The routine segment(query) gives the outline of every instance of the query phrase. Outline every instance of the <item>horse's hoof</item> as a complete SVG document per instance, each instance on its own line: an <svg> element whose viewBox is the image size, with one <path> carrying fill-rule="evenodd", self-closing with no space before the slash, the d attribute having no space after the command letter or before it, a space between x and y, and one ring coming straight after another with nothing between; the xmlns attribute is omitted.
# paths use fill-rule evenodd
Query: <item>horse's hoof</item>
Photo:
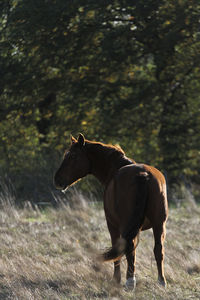
<svg viewBox="0 0 200 300"><path fill-rule="evenodd" d="M165 288L167 287L166 280L162 279L158 279L158 281L159 285L160 285Z"/></svg>
<svg viewBox="0 0 200 300"><path fill-rule="evenodd" d="M136 285L136 280L135 275L132 279L132 277L128 278L126 282L125 287L127 290L131 290L135 289Z"/></svg>

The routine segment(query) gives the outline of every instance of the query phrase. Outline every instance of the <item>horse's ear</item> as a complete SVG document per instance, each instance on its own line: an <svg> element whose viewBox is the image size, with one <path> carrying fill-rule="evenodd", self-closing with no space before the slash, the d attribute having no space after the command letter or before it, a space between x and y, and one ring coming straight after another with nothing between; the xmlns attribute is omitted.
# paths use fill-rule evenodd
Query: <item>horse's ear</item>
<svg viewBox="0 0 200 300"><path fill-rule="evenodd" d="M77 140L71 135L70 134L71 144L73 144L77 142Z"/></svg>
<svg viewBox="0 0 200 300"><path fill-rule="evenodd" d="M78 139L78 143L81 147L85 145L85 139L83 135L83 134L80 133Z"/></svg>

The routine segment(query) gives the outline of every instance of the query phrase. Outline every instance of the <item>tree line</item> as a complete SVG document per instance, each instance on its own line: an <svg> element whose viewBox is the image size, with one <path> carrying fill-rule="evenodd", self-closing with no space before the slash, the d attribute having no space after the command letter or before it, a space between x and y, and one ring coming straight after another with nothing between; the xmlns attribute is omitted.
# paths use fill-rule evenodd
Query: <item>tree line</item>
<svg viewBox="0 0 200 300"><path fill-rule="evenodd" d="M139 162L151 163L167 174L168 182L172 184L187 180L199 183L200 123L200 5L198 0L176 0L172 1L162 0L111 1L75 0L9 0L0 2L0 159L1 173L18 174L23 170L27 174L38 174L41 169L53 164L68 145L68 135L83 132L86 138L120 145L130 157Z"/></svg>

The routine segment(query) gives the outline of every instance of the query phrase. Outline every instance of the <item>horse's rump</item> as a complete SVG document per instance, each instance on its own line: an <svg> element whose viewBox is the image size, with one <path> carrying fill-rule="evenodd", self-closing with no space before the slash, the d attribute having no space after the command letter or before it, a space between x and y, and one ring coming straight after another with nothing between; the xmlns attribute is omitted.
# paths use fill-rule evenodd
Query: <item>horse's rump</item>
<svg viewBox="0 0 200 300"><path fill-rule="evenodd" d="M103 261L118 260L122 256L128 251L133 239L138 235L143 223L145 215L145 208L147 200L148 190L147 183L149 179L149 175L142 166L136 165L129 165L121 168L115 177L115 187L114 192L115 194L113 198L116 203L115 205L116 211L120 220L120 227L121 237L119 241L113 247L103 254Z"/></svg>

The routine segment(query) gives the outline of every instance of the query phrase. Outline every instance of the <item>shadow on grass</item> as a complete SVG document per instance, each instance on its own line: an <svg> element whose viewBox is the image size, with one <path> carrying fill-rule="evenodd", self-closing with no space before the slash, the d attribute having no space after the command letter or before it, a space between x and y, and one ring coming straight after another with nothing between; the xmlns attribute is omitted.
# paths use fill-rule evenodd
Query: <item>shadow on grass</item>
<svg viewBox="0 0 200 300"><path fill-rule="evenodd" d="M59 280L43 280L39 279L34 281L26 278L22 276L20 279L20 283L27 288L33 291L34 290L37 288L38 289L48 289L48 288L54 291L61 293L69 293L71 289L67 288L71 286L75 287L76 286L76 282L75 281L71 279Z"/></svg>
<svg viewBox="0 0 200 300"><path fill-rule="evenodd" d="M32 292L34 293L35 289L40 290L41 294L45 291L50 290L54 292L56 296L56 294L60 296L69 297L66 299L79 299L79 297L82 297L82 291L78 288L77 283L76 281L69 278L61 279L49 280L30 280L22 276L19 280L21 285L28 289ZM87 296L87 298L94 299L104 299L108 297L108 293L107 291L103 289L102 291L95 291L93 287L88 286L85 290L85 296ZM11 294L7 293L9 294L5 294L5 296Z"/></svg>
<svg viewBox="0 0 200 300"><path fill-rule="evenodd" d="M11 297L13 293L12 292L10 288L4 284L2 283L0 283L0 299L7 299Z"/></svg>

